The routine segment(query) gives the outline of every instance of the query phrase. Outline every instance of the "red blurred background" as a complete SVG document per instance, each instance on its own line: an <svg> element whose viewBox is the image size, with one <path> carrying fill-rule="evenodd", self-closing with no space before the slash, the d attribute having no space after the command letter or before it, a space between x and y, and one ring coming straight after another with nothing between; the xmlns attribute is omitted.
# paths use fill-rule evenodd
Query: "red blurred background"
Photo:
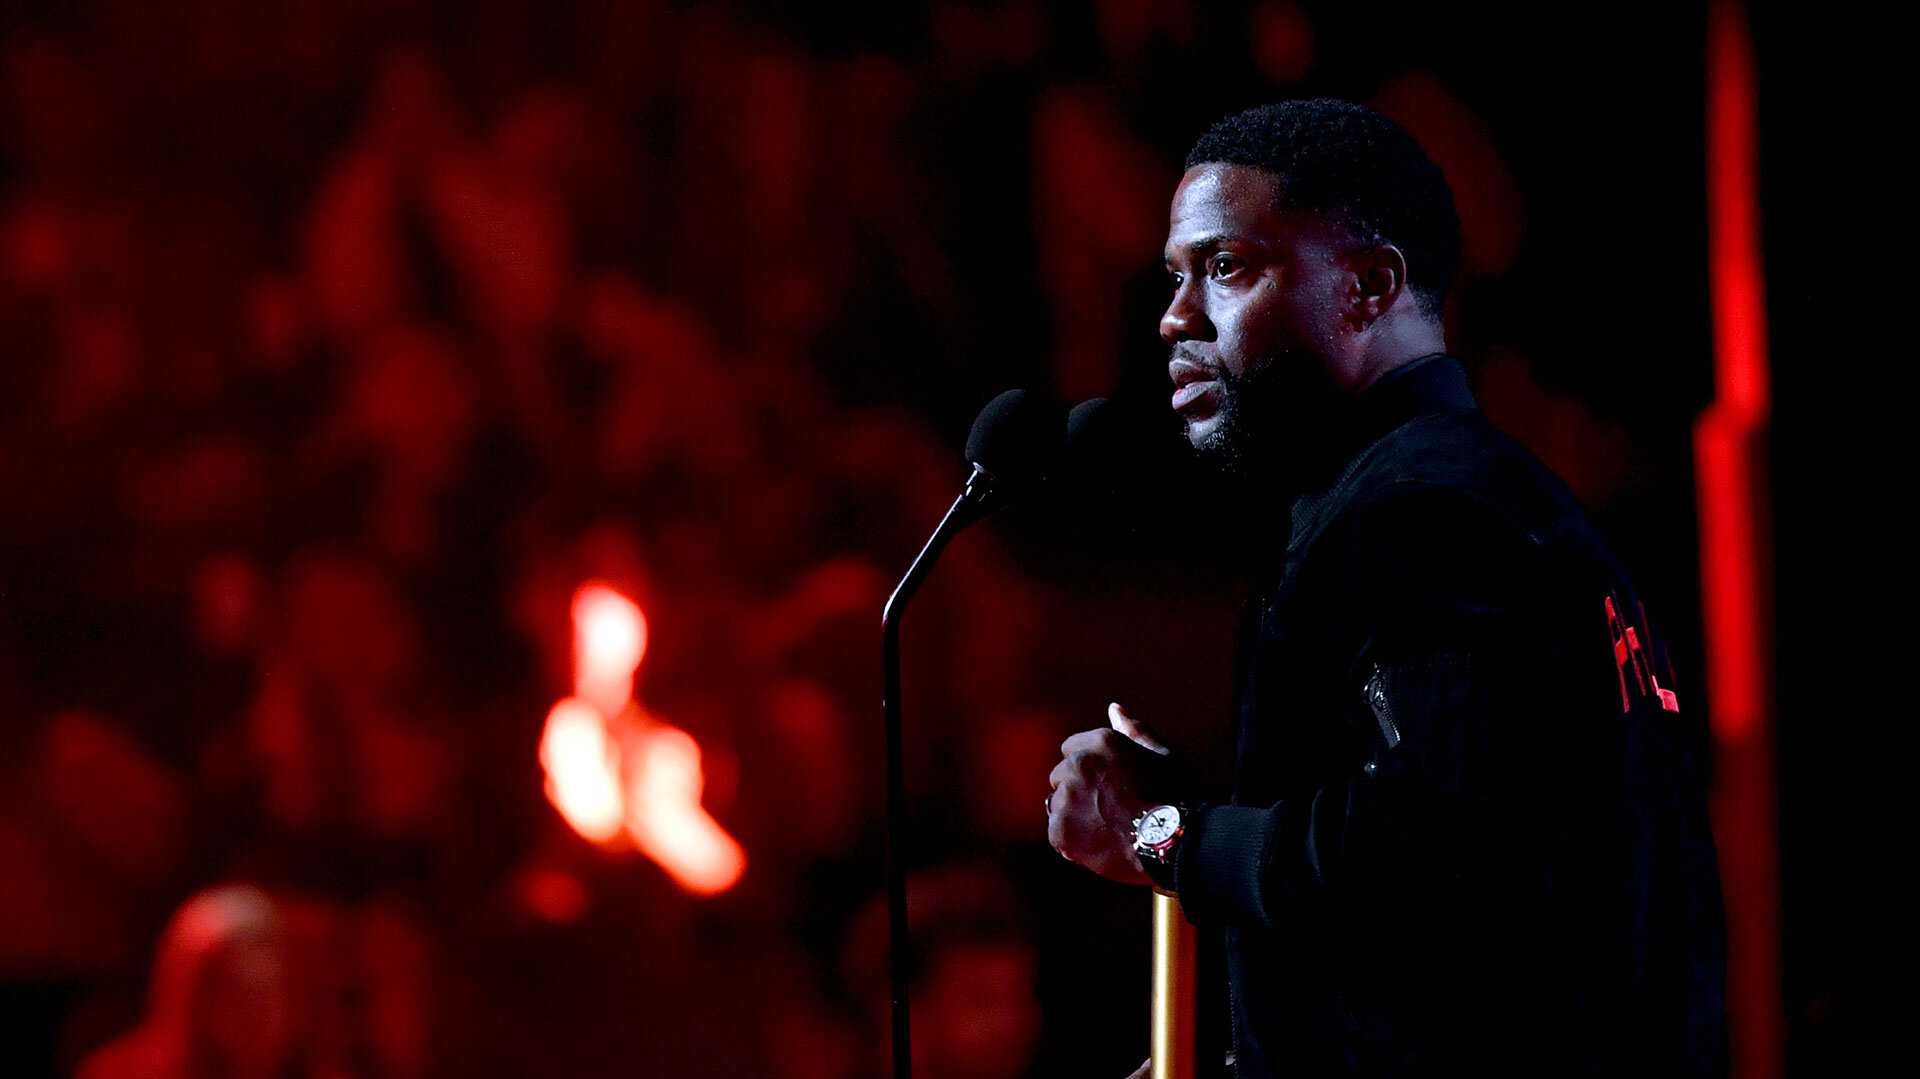
<svg viewBox="0 0 1920 1079"><path fill-rule="evenodd" d="M1436 6L1391 14L1335 3L963 2L792 7L773 2L115 1L8 5L0 54L0 1062L10 1074L588 1075L847 1077L885 1070L877 617L882 599L965 476L958 449L975 410L1012 384L1147 403L1164 397L1159 243L1184 147L1221 114L1279 96L1328 93L1370 102L1419 136L1455 186L1467 247L1448 328L1489 413L1564 475L1624 553L1673 643L1682 699L1707 702L1692 425L1716 393L1708 233L1708 6L1626 3L1578 17ZM1170 495L1102 520L1049 506L1012 511L952 546L905 633L909 787L915 807L916 1040L927 1076L1125 1075L1145 1053L1146 900L1063 865L1045 846L1039 804L1058 741L1122 699L1218 771L1241 559L1224 506ZM1760 221L1776 382L1770 509L1760 520L1763 716L1778 716L1779 761L1741 764L1742 827L1765 871L1729 894L1770 914L1757 978L1759 1045L1742 1074L1824 1073L1858 1054L1862 924L1838 878L1869 844L1839 801L1860 749L1825 717L1866 708L1859 654L1827 631L1869 568L1840 566L1821 453L1833 430L1805 292L1821 227L1801 214L1820 119L1804 107L1806 26L1756 10ZM645 612L644 662L604 705L579 679L572 603L592 581ZM614 814L590 840L558 813L541 747L551 708L577 697ZM676 881L634 807L678 799L744 850L744 874ZM646 784L657 749L703 789Z"/></svg>

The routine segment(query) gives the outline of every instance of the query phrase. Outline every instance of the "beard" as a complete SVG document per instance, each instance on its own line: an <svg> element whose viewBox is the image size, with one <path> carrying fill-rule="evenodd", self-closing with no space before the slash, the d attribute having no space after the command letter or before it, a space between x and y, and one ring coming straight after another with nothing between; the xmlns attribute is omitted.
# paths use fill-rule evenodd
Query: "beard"
<svg viewBox="0 0 1920 1079"><path fill-rule="evenodd" d="M1340 411L1340 396L1327 382L1328 363L1313 351L1292 349L1270 354L1239 375L1218 368L1219 402L1209 429L1193 446L1203 464L1231 478L1277 485L1291 493L1301 493L1311 481L1319 459L1330 445Z"/></svg>

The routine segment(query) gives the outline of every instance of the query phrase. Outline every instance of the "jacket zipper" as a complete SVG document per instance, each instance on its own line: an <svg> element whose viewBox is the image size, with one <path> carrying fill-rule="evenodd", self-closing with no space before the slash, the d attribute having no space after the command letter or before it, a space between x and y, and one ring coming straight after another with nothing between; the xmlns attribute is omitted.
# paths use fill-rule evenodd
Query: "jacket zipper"
<svg viewBox="0 0 1920 1079"><path fill-rule="evenodd" d="M1240 1040L1238 1021L1239 1002L1237 990L1229 980L1228 1009L1230 1024L1230 1041L1228 1045L1224 1063L1229 1079L1238 1076L1237 1057Z"/></svg>
<svg viewBox="0 0 1920 1079"><path fill-rule="evenodd" d="M1364 686L1363 691L1384 737L1389 750L1396 748L1401 740L1401 735L1393 716L1392 710L1387 698L1384 683L1384 673L1379 665L1375 664L1371 669L1370 675Z"/></svg>

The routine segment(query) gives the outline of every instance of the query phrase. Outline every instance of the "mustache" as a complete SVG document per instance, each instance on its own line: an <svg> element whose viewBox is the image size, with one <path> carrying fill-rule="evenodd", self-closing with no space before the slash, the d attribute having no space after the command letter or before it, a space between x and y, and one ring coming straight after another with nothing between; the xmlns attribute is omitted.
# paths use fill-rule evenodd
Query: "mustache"
<svg viewBox="0 0 1920 1079"><path fill-rule="evenodd" d="M1222 379L1226 374L1225 369L1216 361L1203 356L1197 348L1187 343L1183 342L1172 347L1169 352L1168 363L1179 362L1189 363L1204 370L1211 379Z"/></svg>

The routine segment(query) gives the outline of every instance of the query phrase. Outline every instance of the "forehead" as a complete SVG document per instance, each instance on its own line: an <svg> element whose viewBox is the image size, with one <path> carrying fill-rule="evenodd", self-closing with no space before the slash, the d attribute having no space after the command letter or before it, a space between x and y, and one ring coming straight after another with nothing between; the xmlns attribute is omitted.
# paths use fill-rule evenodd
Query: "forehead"
<svg viewBox="0 0 1920 1079"><path fill-rule="evenodd" d="M1188 170L1175 190L1170 209L1167 255L1171 257L1183 250L1204 247L1220 241L1273 242L1282 239L1287 227L1278 204L1278 178L1263 169L1240 165L1209 163Z"/></svg>

